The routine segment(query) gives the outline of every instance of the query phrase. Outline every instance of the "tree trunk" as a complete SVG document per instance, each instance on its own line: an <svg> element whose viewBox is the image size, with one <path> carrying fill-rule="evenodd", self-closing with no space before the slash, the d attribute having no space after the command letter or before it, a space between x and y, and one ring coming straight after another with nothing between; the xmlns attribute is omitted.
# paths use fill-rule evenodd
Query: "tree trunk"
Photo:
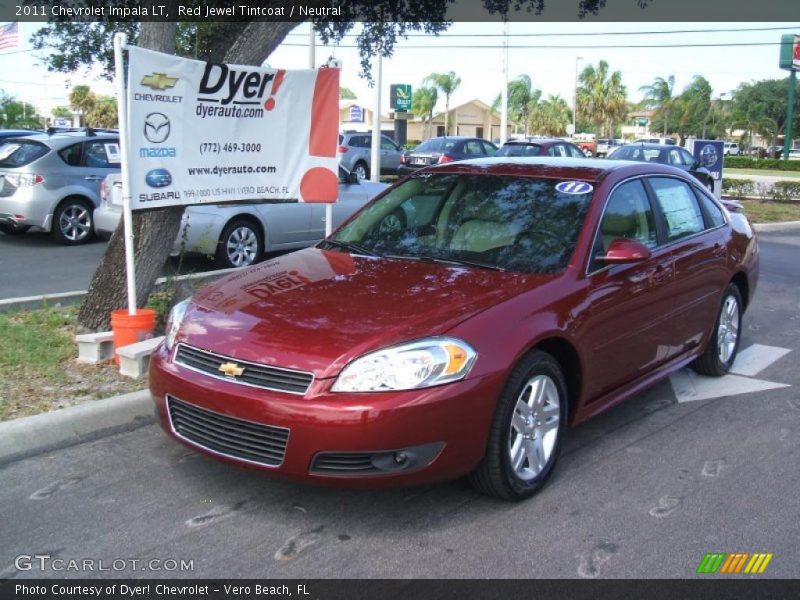
<svg viewBox="0 0 800 600"><path fill-rule="evenodd" d="M136 293L137 307L144 306L155 284L156 279L160 276L179 231L184 206L178 206L144 212L136 212L133 216L137 288ZM79 332L110 330L110 314L112 310L125 308L127 304L127 293L123 226L121 220L95 273L77 319ZM299 23L281 22L250 22L231 46L225 56L225 62L230 63L260 65ZM177 23L143 22L137 45L141 47L165 53L174 53ZM177 13L173 0L164 4L174 4L167 9L172 15Z"/></svg>

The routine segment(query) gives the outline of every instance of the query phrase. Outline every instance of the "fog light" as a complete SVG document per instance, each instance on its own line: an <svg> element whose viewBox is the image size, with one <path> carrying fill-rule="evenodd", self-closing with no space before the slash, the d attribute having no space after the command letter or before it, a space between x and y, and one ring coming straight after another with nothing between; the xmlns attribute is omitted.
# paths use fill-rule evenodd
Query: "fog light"
<svg viewBox="0 0 800 600"><path fill-rule="evenodd" d="M400 465L404 464L407 460L408 459L407 455L403 452L398 452L394 453L394 462Z"/></svg>

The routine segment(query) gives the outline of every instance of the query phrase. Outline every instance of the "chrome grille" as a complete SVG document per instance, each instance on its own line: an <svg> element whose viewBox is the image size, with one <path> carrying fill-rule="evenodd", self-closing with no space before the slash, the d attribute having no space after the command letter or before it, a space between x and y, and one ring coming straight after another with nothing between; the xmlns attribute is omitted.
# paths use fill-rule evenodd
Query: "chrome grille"
<svg viewBox="0 0 800 600"><path fill-rule="evenodd" d="M189 346L181 343L177 349L174 361L184 366L223 380L265 389L302 395L306 393L313 380L313 374L306 372L249 362L227 357ZM238 377L229 377L222 374L219 366L231 362L235 363L245 369Z"/></svg>
<svg viewBox="0 0 800 600"><path fill-rule="evenodd" d="M272 467L280 466L283 462L290 431L286 428L256 423L222 415L167 396L167 405L172 429L178 436L200 447L220 455Z"/></svg>

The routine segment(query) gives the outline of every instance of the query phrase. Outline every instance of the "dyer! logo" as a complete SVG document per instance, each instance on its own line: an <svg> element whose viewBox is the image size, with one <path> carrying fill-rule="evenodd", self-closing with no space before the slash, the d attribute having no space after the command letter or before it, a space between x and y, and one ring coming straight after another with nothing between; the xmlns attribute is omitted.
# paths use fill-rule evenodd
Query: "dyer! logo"
<svg viewBox="0 0 800 600"><path fill-rule="evenodd" d="M706 553L696 570L697 574L763 574L773 557L773 553Z"/></svg>
<svg viewBox="0 0 800 600"><path fill-rule="evenodd" d="M264 73L259 71L237 70L225 64L207 63L198 90L198 102L218 103L223 106L231 104L238 105L262 105L267 111L271 111L275 106L276 102L272 96L276 95L283 81L285 74L285 70L279 70L274 73ZM269 98L263 101L268 86L266 85L272 81L268 94Z"/></svg>
<svg viewBox="0 0 800 600"><path fill-rule="evenodd" d="M179 78L169 76L164 73L153 73L143 77L141 84L155 90L163 90L174 87Z"/></svg>
<svg viewBox="0 0 800 600"><path fill-rule="evenodd" d="M169 118L162 113L154 112L147 115L144 122L144 134L146 139L150 142L156 144L162 143L169 137L171 129L171 124Z"/></svg>

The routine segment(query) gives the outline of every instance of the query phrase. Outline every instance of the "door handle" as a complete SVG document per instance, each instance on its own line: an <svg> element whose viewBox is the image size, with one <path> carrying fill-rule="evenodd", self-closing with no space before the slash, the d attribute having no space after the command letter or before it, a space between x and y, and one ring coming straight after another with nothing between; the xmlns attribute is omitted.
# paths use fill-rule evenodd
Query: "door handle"
<svg viewBox="0 0 800 600"><path fill-rule="evenodd" d="M657 265L651 274L651 279L654 284L657 285L663 284L671 278L673 270L671 265L667 266L661 265Z"/></svg>
<svg viewBox="0 0 800 600"><path fill-rule="evenodd" d="M720 258L718 257L723 257L727 255L727 250L725 246L719 243L715 243L712 251L714 256Z"/></svg>
<svg viewBox="0 0 800 600"><path fill-rule="evenodd" d="M84 176L84 179L90 181L98 181L103 179L105 178L101 176L87 175L89 176Z"/></svg>

